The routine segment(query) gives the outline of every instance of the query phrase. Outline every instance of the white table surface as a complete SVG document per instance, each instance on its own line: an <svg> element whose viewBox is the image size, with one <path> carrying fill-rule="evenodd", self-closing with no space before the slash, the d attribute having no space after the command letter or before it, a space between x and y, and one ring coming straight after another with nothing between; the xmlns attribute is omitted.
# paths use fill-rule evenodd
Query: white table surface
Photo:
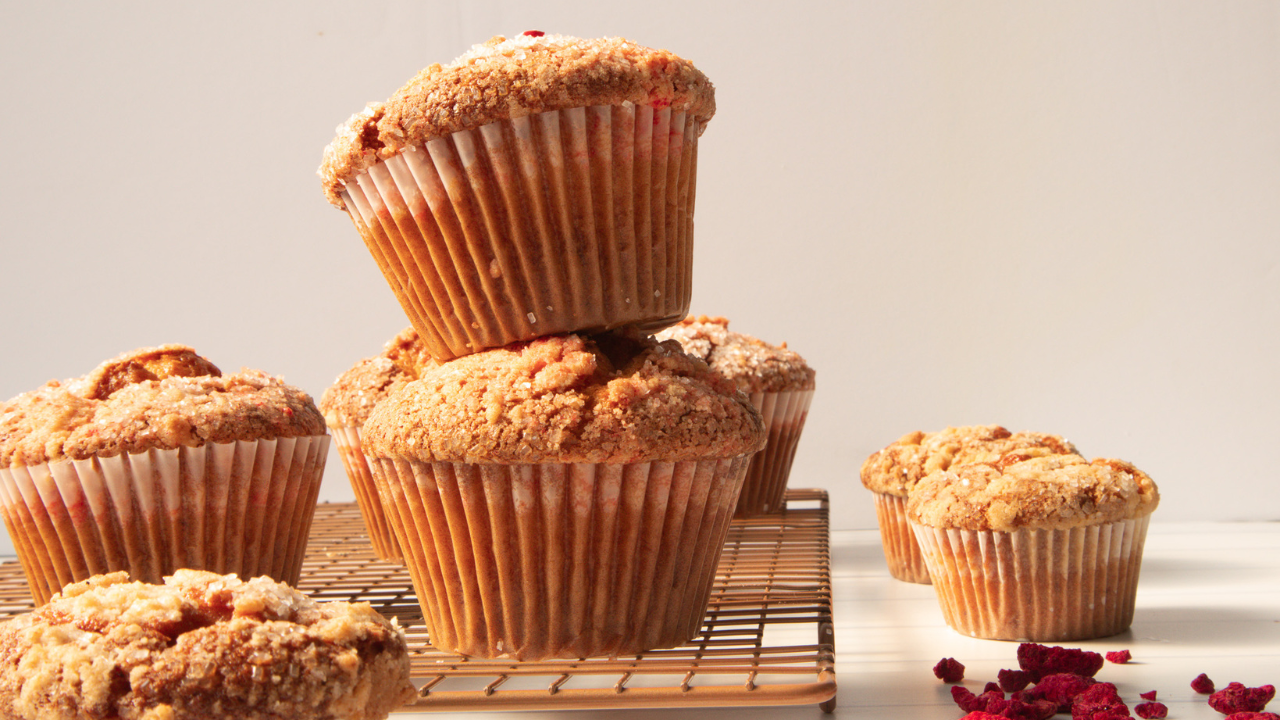
<svg viewBox="0 0 1280 720"><path fill-rule="evenodd" d="M1099 651L1129 649L1134 660L1126 665L1105 664L1097 678L1115 683L1131 709L1141 701L1139 694L1153 689L1168 707L1170 720L1222 720L1189 686L1191 679L1204 671L1221 687L1234 680L1253 686L1280 683L1280 523L1161 523L1156 519L1149 530L1132 629L1112 638L1063 645ZM966 666L965 685L976 693L1003 668L1016 668L1016 643L971 639L954 632L944 624L931 587L894 581L886 571L877 530L834 531L831 536L838 693L834 718L893 718L897 720L956 720L964 715L951 700L949 687L933 677L932 667L942 657L954 657ZM667 710L549 711L464 714L475 720L535 720L567 717L577 720L612 718L640 720L674 715L695 720L744 720L766 718L822 720L823 712L815 706ZM393 720L441 718L445 713L395 712ZM797 636L796 643L812 642L812 638ZM1280 699L1267 709L1280 712Z"/></svg>
<svg viewBox="0 0 1280 720"><path fill-rule="evenodd" d="M1127 665L1105 664L1097 678L1115 683L1132 711L1142 692L1156 690L1173 720L1222 719L1188 684L1204 671L1221 687L1234 680L1250 686L1280 683L1280 523L1161 523L1155 518L1148 535L1133 627L1127 632L1111 638L1063 645L1100 651L1129 649L1134 659ZM972 639L959 635L944 624L931 587L894 581L886 571L877 530L832 532L832 564L838 688L835 718L893 718L899 720L956 720L965 714L952 702L948 686L933 677L932 667L942 657L953 657L966 665L965 685L976 693L1003 668L1016 668L1016 643ZM494 713L467 713L476 720L533 720L562 717L583 720L602 718L641 719L674 716L696 720L741 720L770 718L822 720L823 714L816 706L708 709ZM395 713L395 720L441 718L439 713ZM1280 700L1267 709L1280 712Z"/></svg>

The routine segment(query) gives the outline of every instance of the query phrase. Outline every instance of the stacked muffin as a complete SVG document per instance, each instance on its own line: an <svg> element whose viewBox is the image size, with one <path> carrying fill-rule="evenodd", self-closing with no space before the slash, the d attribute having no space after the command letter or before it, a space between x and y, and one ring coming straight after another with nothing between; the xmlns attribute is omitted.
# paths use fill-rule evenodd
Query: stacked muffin
<svg viewBox="0 0 1280 720"><path fill-rule="evenodd" d="M1037 433L1012 433L999 425L948 428L936 433L913 432L870 456L862 468L862 483L874 492L886 557L893 577L912 582L933 582L945 621L956 630L975 637L1042 642L1106 637L1126 630L1131 624L1147 523L1160 498L1152 478L1126 462L1106 459L1086 460L1062 437Z"/></svg>
<svg viewBox="0 0 1280 720"><path fill-rule="evenodd" d="M363 426L362 443L386 514L415 586L434 646L468 655L522 659L630 654L687 641L700 627L719 555L751 455L765 444L761 415L732 383L678 350L646 335L684 317L690 294L695 160L698 137L714 111L714 88L701 72L679 57L619 39L583 40L531 32L478 45L448 66L429 66L385 103L374 103L340 127L319 171L331 202L348 212L413 325L427 355L439 362L377 402Z"/></svg>

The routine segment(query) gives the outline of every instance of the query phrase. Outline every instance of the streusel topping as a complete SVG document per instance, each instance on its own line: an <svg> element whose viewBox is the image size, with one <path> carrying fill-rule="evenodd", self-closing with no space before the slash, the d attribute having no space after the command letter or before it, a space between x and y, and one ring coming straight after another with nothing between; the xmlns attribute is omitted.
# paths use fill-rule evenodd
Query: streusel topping
<svg viewBox="0 0 1280 720"><path fill-rule="evenodd" d="M319 407L328 425L335 428L362 424L375 405L391 392L406 383L418 378L425 369L436 366L437 362L428 355L416 331L410 326L388 342L380 355L358 361L353 367L343 373L322 395Z"/></svg>
<svg viewBox="0 0 1280 720"><path fill-rule="evenodd" d="M82 378L53 382L0 404L0 467L25 466L60 460L199 445L209 443L325 434L324 420L308 394L260 371L246 369L237 374L223 375L218 368L185 345L169 345L132 351L106 362Z"/></svg>
<svg viewBox="0 0 1280 720"><path fill-rule="evenodd" d="M687 61L667 51L645 47L622 38L584 40L580 38L531 32L512 38L498 36L472 49L447 65L433 64L420 72L385 103L372 103L337 128L337 136L326 149L319 171L327 197L335 206L344 207L340 195L345 181L379 161L434 138L497 121L547 111L594 105L636 104L685 111L699 122L699 132L715 112L714 89L707 77Z"/></svg>
<svg viewBox="0 0 1280 720"><path fill-rule="evenodd" d="M861 480L865 487L874 492L906 497L915 485L928 474L962 464L993 461L1016 451L1026 458L1047 455L1079 455L1075 446L1060 436L1031 432L1012 432L999 425L950 427L938 432L910 432L888 446L870 455L861 468Z"/></svg>
<svg viewBox="0 0 1280 720"><path fill-rule="evenodd" d="M316 602L287 586L262 577L244 581L234 576L182 569L159 586L129 581L125 572L100 575L66 587L43 607L0 624L0 717L54 720L89 718L246 719L317 718L377 720L414 697L404 633L365 603Z"/></svg>
<svg viewBox="0 0 1280 720"><path fill-rule="evenodd" d="M680 342L686 353L703 360L713 369L733 381L744 392L777 392L815 389L815 372L798 353L787 348L786 343L776 346L751 336L728 330L729 321L723 317L689 316L674 326L657 333L656 338L660 340L672 339Z"/></svg>
<svg viewBox="0 0 1280 720"><path fill-rule="evenodd" d="M975 530L1010 531L1025 528L1062 529L1127 520L1151 514L1159 503L1158 489L1150 477L1127 462L1107 459L1087 460L1077 455L1049 455L1027 459L1014 453L994 461L955 466L951 469L932 473L921 480L909 496L906 513L911 520L930 527Z"/></svg>
<svg viewBox="0 0 1280 720"><path fill-rule="evenodd" d="M364 449L371 456L410 460L511 464L526 463L620 463L733 457L758 451L766 441L761 416L731 382L709 369L704 363L681 352L676 342L659 343L649 338L607 334L589 339L578 335L551 336L455 359L430 370L377 404L364 427Z"/></svg>

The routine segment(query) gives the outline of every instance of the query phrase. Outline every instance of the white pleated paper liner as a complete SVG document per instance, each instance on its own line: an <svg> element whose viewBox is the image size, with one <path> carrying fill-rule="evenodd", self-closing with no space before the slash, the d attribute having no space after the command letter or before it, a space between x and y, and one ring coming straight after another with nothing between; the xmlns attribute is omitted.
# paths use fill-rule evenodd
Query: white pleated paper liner
<svg viewBox="0 0 1280 720"><path fill-rule="evenodd" d="M478 465L377 460L371 463L423 609L431 644L442 650L480 658L508 657L520 660L631 655L652 649L677 646L693 638L701 628L719 560L748 462L748 456L718 460L613 464Z"/></svg>
<svg viewBox="0 0 1280 720"><path fill-rule="evenodd" d="M361 424L330 428L330 432L357 500L357 504L368 532L375 555L380 559L395 562L401 562L402 554L388 521L365 455L361 445Z"/></svg>
<svg viewBox="0 0 1280 720"><path fill-rule="evenodd" d="M698 123L683 113L628 104L551 111L494 123L429 141L381 162L348 181L341 196L354 223L431 356L440 361L534 337L634 325L651 332L676 323L687 314L691 294L693 221Z"/></svg>
<svg viewBox="0 0 1280 720"><path fill-rule="evenodd" d="M37 604L42 604L65 585L101 573L126 570L134 580L156 583L179 567L201 569L248 578L263 575L293 585L297 583L326 457L328 435L208 444L200 446L0 469L0 508Z"/></svg>
<svg viewBox="0 0 1280 720"><path fill-rule="evenodd" d="M1132 624L1142 553L1150 517L1070 529L999 532L928 528L912 522L947 624L959 632L977 638L1042 642L1092 639L1111 636L1126 630Z"/></svg>
<svg viewBox="0 0 1280 720"><path fill-rule="evenodd" d="M793 460L804 427L814 390L803 391L754 392L749 395L752 404L762 413L767 437L766 446L752 457L736 511L738 517L761 516L781 511Z"/></svg>
<svg viewBox="0 0 1280 720"><path fill-rule="evenodd" d="M931 584L928 568L918 545L915 534L907 519L906 512L907 498L885 493L874 493L876 511L886 562L892 577L907 582L922 584Z"/></svg>

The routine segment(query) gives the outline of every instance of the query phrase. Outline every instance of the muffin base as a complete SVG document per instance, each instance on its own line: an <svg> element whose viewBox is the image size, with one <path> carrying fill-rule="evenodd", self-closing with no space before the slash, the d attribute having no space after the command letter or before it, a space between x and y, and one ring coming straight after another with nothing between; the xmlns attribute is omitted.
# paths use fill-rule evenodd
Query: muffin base
<svg viewBox="0 0 1280 720"><path fill-rule="evenodd" d="M1106 637L1125 631L1132 623L1138 580L1149 515L1136 519L1073 529L1002 532L937 529L911 523L931 574L946 623L960 633L979 638L1040 642L1078 640Z"/></svg>
<svg viewBox="0 0 1280 720"><path fill-rule="evenodd" d="M358 507L367 530L374 553L381 561L402 562L402 553L388 520L375 482L369 468L369 462L362 449L361 440L361 424L330 428L330 432L355 495Z"/></svg>
<svg viewBox="0 0 1280 720"><path fill-rule="evenodd" d="M519 660L629 655L684 643L696 635L701 627L720 555L749 460L742 456L718 460L616 464L485 465L376 460L371 465L421 604L432 645L442 650L480 658L508 657Z"/></svg>
<svg viewBox="0 0 1280 720"><path fill-rule="evenodd" d="M380 162L348 181L341 195L349 214L431 357L441 361L518 341L565 332L587 332L632 325L650 333L677 322L686 315L691 295L693 214L698 123L681 112L627 104L616 106L590 106L546 112L498 122L428 141Z"/></svg>
<svg viewBox="0 0 1280 720"><path fill-rule="evenodd" d="M735 513L735 517L751 517L781 512L789 475L794 457L804 427L814 390L805 391L757 392L750 393L751 403L761 412L767 436L767 445L752 457Z"/></svg>
<svg viewBox="0 0 1280 720"><path fill-rule="evenodd" d="M107 572L125 570L135 580L157 584L178 568L201 569L248 578L263 574L291 585L297 584L325 461L328 435L225 443L0 469L0 508L37 604L42 604L67 584Z"/></svg>
<svg viewBox="0 0 1280 720"><path fill-rule="evenodd" d="M907 498L884 493L874 493L876 511L886 562L892 577L902 581L921 584L931 584L928 567L920 550L915 533L907 520L906 511Z"/></svg>

